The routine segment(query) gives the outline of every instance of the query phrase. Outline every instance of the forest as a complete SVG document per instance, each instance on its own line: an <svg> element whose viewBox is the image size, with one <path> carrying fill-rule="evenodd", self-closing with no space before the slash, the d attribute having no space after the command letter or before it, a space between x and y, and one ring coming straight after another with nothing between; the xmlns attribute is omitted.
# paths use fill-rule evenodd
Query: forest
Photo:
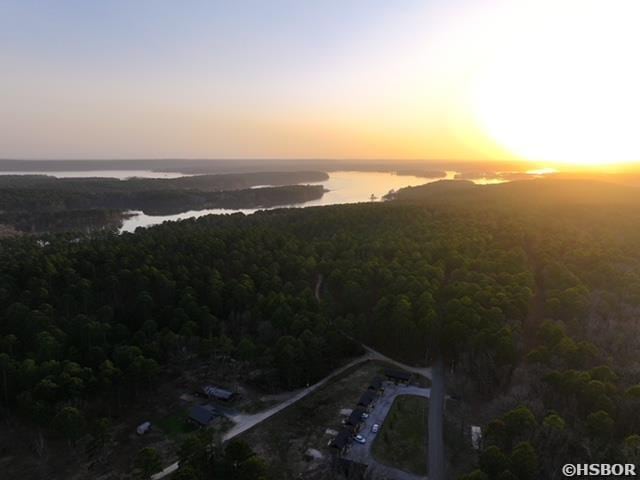
<svg viewBox="0 0 640 480"><path fill-rule="evenodd" d="M419 364L442 358L450 367L453 388L460 395L490 406L484 445L476 467L465 480L558 478L560 467L570 457L574 463L637 462L640 458L640 428L634 412L640 399L640 368L636 319L640 292L640 201L607 184L550 181L541 184L538 180L478 188L465 182L442 182L401 192L390 202L260 212L253 215L210 216L166 224L128 234L64 234L11 238L0 241L0 400L5 411L44 426L54 425L72 442L92 431L88 418L108 418L162 381L163 368L189 355L216 362L231 358L261 372L257 382L271 389L294 389L318 379L360 351L350 336L404 361ZM322 303L313 294L320 277Z"/></svg>
<svg viewBox="0 0 640 480"><path fill-rule="evenodd" d="M8 225L21 232L46 232L106 229L118 224L123 212L129 210L139 210L152 215L167 215L192 210L200 210L210 208L254 208L279 206L300 203L321 198L326 193L322 185L294 185L298 183L325 181L329 176L323 172L268 172L188 176L170 179L146 178L133 178L122 180L107 178L59 178L42 175L0 175L0 224Z"/></svg>

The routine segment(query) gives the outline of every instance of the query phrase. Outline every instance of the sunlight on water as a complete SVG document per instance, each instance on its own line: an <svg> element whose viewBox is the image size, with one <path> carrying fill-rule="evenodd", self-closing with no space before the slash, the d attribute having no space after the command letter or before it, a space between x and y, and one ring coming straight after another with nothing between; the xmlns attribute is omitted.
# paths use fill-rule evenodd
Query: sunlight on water
<svg viewBox="0 0 640 480"><path fill-rule="evenodd" d="M363 202L382 201L384 196L391 191L410 186L417 186L445 179L449 180L454 179L456 172L447 170L445 178L431 178L408 175L399 175L393 172L341 171L329 172L329 180L312 184L317 185L323 185L327 191L320 199L293 205L283 205L271 208L304 207L354 203ZM86 178L95 177L125 179L134 177L145 178L177 178L190 175L173 172L157 172L149 170L82 170L77 171L32 171L0 172L0 175L47 175L59 178ZM215 209L193 210L171 215L148 215L140 211L132 211L126 212L128 217L123 220L120 232L132 232L139 227L147 227L169 221L174 221L200 217L211 214L231 214L236 213L251 214L260 209ZM473 179L473 181L480 184L501 182L501 180L489 178ZM267 188L271 185L257 185L250 188Z"/></svg>
<svg viewBox="0 0 640 480"><path fill-rule="evenodd" d="M416 186L440 180L440 178L428 178L384 172L337 171L329 173L329 180L313 184L322 185L328 190L320 199L294 205L284 205L271 208L301 207L329 205L375 201L381 201L383 196L393 190L409 186ZM138 212L131 212L132 216L124 220L120 232L132 232L139 227L147 227L167 221L173 221L199 217L210 214L226 214L239 213L250 214L260 209L206 209L208 210L189 211L174 215L153 216ZM454 172L447 172L447 178L453 178ZM265 188L269 185L260 185L253 188Z"/></svg>

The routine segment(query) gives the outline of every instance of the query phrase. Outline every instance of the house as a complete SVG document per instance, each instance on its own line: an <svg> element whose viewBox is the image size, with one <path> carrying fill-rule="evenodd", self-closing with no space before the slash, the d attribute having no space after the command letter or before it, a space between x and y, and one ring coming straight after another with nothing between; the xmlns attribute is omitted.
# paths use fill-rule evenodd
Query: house
<svg viewBox="0 0 640 480"><path fill-rule="evenodd" d="M384 387L383 380L380 376L377 376L373 378L368 387L368 390L370 390L378 392L382 392L384 391Z"/></svg>
<svg viewBox="0 0 640 480"><path fill-rule="evenodd" d="M212 424L217 418L221 416L219 412L213 406L209 405L199 405L192 407L189 411L189 420L197 425L202 427L206 427Z"/></svg>
<svg viewBox="0 0 640 480"><path fill-rule="evenodd" d="M396 384L401 383L409 383L411 379L412 375L407 372L399 370L387 370L385 373L388 379L396 383Z"/></svg>
<svg viewBox="0 0 640 480"><path fill-rule="evenodd" d="M335 438L331 442L330 446L335 449L340 453L346 453L351 442L352 435L349 431L345 430L341 430Z"/></svg>
<svg viewBox="0 0 640 480"><path fill-rule="evenodd" d="M360 398L358 402L358 406L363 408L367 410L371 410L375 405L375 401L377 397L376 393L370 390L366 390Z"/></svg>
<svg viewBox="0 0 640 480"><path fill-rule="evenodd" d="M362 423L362 416L365 411L363 408L355 408L349 416L345 421L345 425L349 426L353 432L357 432L360 428Z"/></svg>
<svg viewBox="0 0 640 480"><path fill-rule="evenodd" d="M208 385L202 388L203 392L210 398L214 398L218 400L227 401L232 400L234 396L233 392L214 386Z"/></svg>

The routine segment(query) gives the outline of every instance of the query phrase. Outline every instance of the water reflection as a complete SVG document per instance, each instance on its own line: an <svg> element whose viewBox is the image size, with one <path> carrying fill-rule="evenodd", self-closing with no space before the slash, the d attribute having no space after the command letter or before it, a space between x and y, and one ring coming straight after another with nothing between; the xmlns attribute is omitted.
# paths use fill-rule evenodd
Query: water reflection
<svg viewBox="0 0 640 480"><path fill-rule="evenodd" d="M400 175L390 172L335 171L329 173L329 179L323 182L316 183L325 187L328 191L319 199L299 204L274 207L272 208L317 206L354 203L372 201L372 195L375 201L381 201L382 197L390 191L409 186L415 186L433 182L442 179L438 178L433 179L409 175ZM247 214L251 214L260 209L209 209L205 210L189 211L178 214L157 216L145 214L141 212L130 212L131 216L123 220L120 232L132 232L139 227L147 227L167 221L173 221L199 217L211 214L230 214L240 212ZM452 179L456 172L447 172L447 179ZM260 188L269 187L261 184Z"/></svg>
<svg viewBox="0 0 640 480"><path fill-rule="evenodd" d="M319 199L293 205L284 205L272 208L317 206L376 201L381 201L388 192L409 186L416 186L441 180L443 178L430 178L411 175L398 175L392 172L342 171L329 172L329 179L315 184L324 186L328 191ZM170 215L148 215L140 211L125 212L119 232L132 232L139 227L147 227L167 221L174 221L200 217L211 214L230 214L239 212L250 215L259 209L217 209L192 210ZM149 170L82 170L78 171L34 171L0 172L0 175L46 175L62 178L82 178L95 177L125 179L133 177L146 178L176 178L189 175L173 172L157 172ZM480 184L497 183L506 179L493 178L488 174L471 173L459 174L453 171L447 171L445 179L452 179L462 176ZM265 188L271 185L258 185L251 188Z"/></svg>

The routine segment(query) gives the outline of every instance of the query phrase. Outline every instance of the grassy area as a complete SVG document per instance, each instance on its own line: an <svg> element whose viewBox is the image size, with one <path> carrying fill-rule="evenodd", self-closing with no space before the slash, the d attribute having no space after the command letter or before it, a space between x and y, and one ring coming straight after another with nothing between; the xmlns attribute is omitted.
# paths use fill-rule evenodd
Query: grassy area
<svg viewBox="0 0 640 480"><path fill-rule="evenodd" d="M386 419L374 443L372 452L376 459L384 464L420 475L427 475L427 453L426 449L428 406L426 398L404 395L396 398Z"/></svg>
<svg viewBox="0 0 640 480"><path fill-rule="evenodd" d="M260 412L269 408L280 402L276 401L266 401L258 399L241 406L238 410L249 414L256 413Z"/></svg>
<svg viewBox="0 0 640 480"><path fill-rule="evenodd" d="M169 415L165 416L156 423L159 428L168 436L174 438L193 431L197 428L194 425L187 421L187 412L183 409L177 409Z"/></svg>

